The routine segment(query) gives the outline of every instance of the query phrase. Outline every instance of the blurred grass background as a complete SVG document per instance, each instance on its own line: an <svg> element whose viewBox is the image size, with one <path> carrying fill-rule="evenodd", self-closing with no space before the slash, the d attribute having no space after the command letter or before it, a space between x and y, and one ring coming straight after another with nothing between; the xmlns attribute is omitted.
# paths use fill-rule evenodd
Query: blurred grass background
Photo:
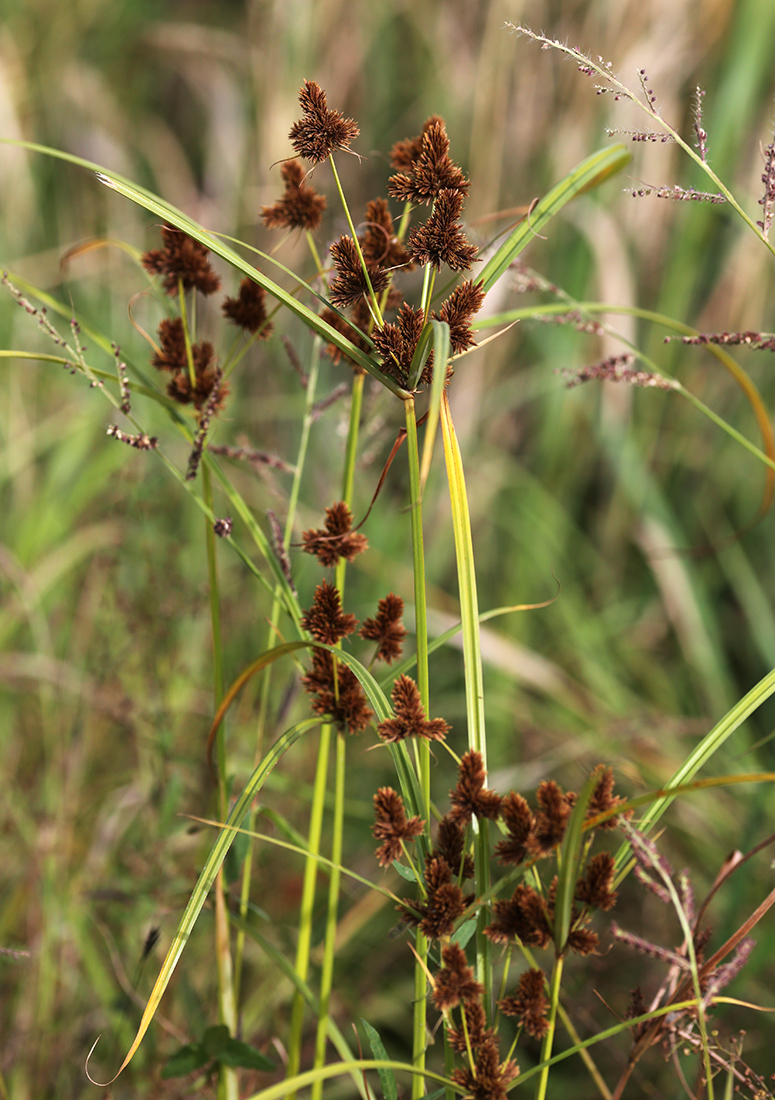
<svg viewBox="0 0 775 1100"><path fill-rule="evenodd" d="M102 1077L118 1066L208 843L180 814L214 811L203 748L212 711L209 618L201 517L155 460L105 438L112 410L82 382L49 365L3 359L0 393L0 584L0 948L0 1094L15 1099L97 1095L82 1073L85 1053L100 1032ZM690 133L692 90L704 87L710 161L754 218L759 216L761 146L772 140L775 8L768 0L531 0L365 4L348 0L152 3L141 0L3 0L0 10L0 135L38 141L90 158L157 191L210 228L271 249L259 209L276 198L302 78L318 80L332 105L360 122L362 163L342 157L339 165L354 212L385 189L389 146L440 113L473 187L465 211L473 237L486 242L491 212L529 203L605 140L605 128L643 125L568 63L503 29L519 20L611 61L626 83L645 67L665 118ZM451 396L467 466L482 608L548 599L563 585L552 607L494 621L484 635L491 783L526 790L550 774L572 787L598 759L615 764L623 789L639 794L667 779L698 739L775 663L772 516L715 555L694 556L672 552L720 541L754 517L765 484L762 465L672 394L586 386L568 393L554 372L623 350L613 339L526 323L462 363ZM620 179L575 204L525 256L553 282L576 296L657 309L704 330L771 328L775 301L771 259L723 207L629 198ZM149 353L127 317L127 302L146 282L123 250L105 247L60 264L66 249L97 235L155 248L154 221L76 168L6 146L0 149L0 255L6 267L72 306L144 367ZM407 1053L412 971L403 940L388 940L393 913L369 911L370 896L349 885L335 1008L343 1028L362 1015L381 1030L391 1055ZM773 796L765 784L685 797L670 812L663 844L675 862L690 868L700 896L731 849L752 847L771 829ZM113 1096L189 1096L188 1083L159 1081L164 1057L215 1021L210 915L205 912L149 1036ZM216 442L249 444L294 461L302 397L280 343L255 349L239 373ZM372 547L348 582L350 609L365 618L388 588L411 596L405 483L398 462L366 529ZM754 440L754 417L734 383L703 350L662 344L663 332L619 316L613 325ZM619 1013L638 982L651 994L662 976L616 949L568 973L583 1035L613 1022L591 991L598 987ZM235 677L265 642L265 596L234 556L221 555L227 676ZM426 530L433 621L441 631L457 616L445 475L438 457L427 495ZM391 773L369 736L350 743L350 865L372 878L371 794ZM316 424L298 527L315 525L337 496L346 411L340 402ZM251 948L243 988L242 1037L263 1047L282 1032L288 989L258 949ZM270 919L259 928L289 951L302 864L263 849L254 900ZM402 416L393 402L367 387L364 457L356 483L356 515L363 515ZM712 762L712 772L775 770L772 705L763 707ZM761 900L771 878L766 853L715 899L712 917L719 944ZM446 716L463 744L465 711L460 654L452 646L432 657L433 713ZM703 179L673 146L636 145L631 183L703 185ZM288 755L266 795L267 803L303 830L312 754ZM233 467L230 472L257 515L284 511L289 477ZM771 1002L775 935L765 919L751 965L731 994ZM255 697L247 692L229 726L229 749L238 783L252 766ZM8 296L0 301L0 347L52 349ZM729 1009L723 1026L748 1030L745 1051L760 1073L771 1067L771 1023ZM639 1077L643 1095L679 1095L673 1072L654 1052ZM184 467L187 452L155 405L134 402L141 419ZM552 1077L553 1097L595 1095L573 1062ZM275 677L278 727L302 710L287 669ZM738 355L772 408L775 386L766 356ZM344 230L325 168L314 183L329 194L330 217L319 237L321 247ZM643 899L628 883L619 922L642 931ZM307 605L319 575L314 563L295 559L295 580ZM678 928L647 900L648 927L672 944ZM276 325L305 360L309 338L280 316ZM504 283L487 302L488 311L524 304ZM160 926L159 954L140 967L145 936ZM611 1073L627 1059L624 1042L599 1056ZM303 248L288 241L280 257L290 267L307 264ZM324 363L323 393L349 372ZM440 758L435 792L442 803L450 779ZM159 317L142 302L136 316L150 329Z"/></svg>

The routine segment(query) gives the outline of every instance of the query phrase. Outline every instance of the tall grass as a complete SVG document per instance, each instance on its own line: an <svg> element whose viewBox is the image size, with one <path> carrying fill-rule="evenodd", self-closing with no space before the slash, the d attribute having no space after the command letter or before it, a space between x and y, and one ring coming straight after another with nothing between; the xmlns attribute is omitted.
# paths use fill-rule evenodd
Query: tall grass
<svg viewBox="0 0 775 1100"><path fill-rule="evenodd" d="M206 757L207 732L226 686L263 651L294 637L322 572L292 546L296 601L268 545L267 508L291 517L283 538L294 544L336 498L363 516L399 427L410 431L364 529L372 546L339 581L347 609L366 619L389 587L413 605L420 691L427 716L445 715L455 752L486 747L491 788L528 792L549 776L578 789L598 759L615 763L621 786L636 795L703 766L712 773L772 771L767 679L748 705L725 715L774 665L767 516L738 538L767 499L766 463L696 410L700 400L767 455L746 395L706 350L667 345L647 309L702 330L760 328L772 303L771 258L718 207L622 197L611 181L542 226L538 207L512 238L572 303L593 298L623 308L590 336L527 320L558 307L552 294L523 309L517 328L459 363L425 487L408 416L385 389L367 379L364 389L315 416L312 405L350 375L320 356L320 342L284 309L272 320L309 376L303 392L278 339L252 349L235 373L215 441L280 455L288 468L207 459L214 500L182 491L193 423L163 402L132 394L139 427L160 439L171 468L103 437L113 413L87 385L52 366L5 359L4 683L5 891L0 920L4 990L2 1088L13 1097L91 1091L81 1067L93 1037L104 1032L91 1072L109 1077L121 1063L205 857L213 879L223 850L226 892L194 891L203 906L153 1025L114 1090L179 1095L193 1085L250 1096L267 1081L254 1070L225 1069L215 1024L282 1063L288 1033L290 1067L312 1067L327 1035L344 1063L359 1053L347 1022L369 1021L359 1041L382 1065L381 1088L391 1089L388 1061L451 1068L425 1041L427 976L412 964L390 900L346 876L338 887L325 858L378 882L370 838L372 793L397 779L387 755L331 730L334 770L314 752L292 659L309 662L301 648L247 679L213 745L221 786L214 798ZM280 192L278 171L301 77L315 75L335 104L361 123L364 164L336 157L353 218L389 175L384 151L438 110L473 181L465 215L481 244L502 224L476 219L539 198L598 145L604 124L628 128L618 105L605 110L578 72L502 31L503 11L467 15L470 47L444 4L424 11L352 13L344 48L330 5L310 6L307 38L296 33L301 12L250 12L255 40L286 43L260 65L230 28L141 26L134 52L148 78L125 100L109 41L93 40L79 67L64 64L63 23L44 27L41 53L27 7L12 11L8 25L41 114L33 136L148 184L197 223L267 245L255 212ZM109 340L119 341L134 384L157 391L145 344L126 319L126 302L145 282L133 261L155 241L160 208L136 221L126 198L73 168L8 151L7 168L38 188L13 187L3 249L20 287L54 285L61 249L91 234L129 241L128 254L107 247L72 255L48 308L66 337L72 308L82 317L86 365L112 373ZM630 60L646 67L666 117L691 134L690 88L701 79L713 169L756 219L758 140L768 141L767 5L731 6L700 27L677 5L673 24L617 21L602 3L581 24L555 31L614 60L628 83ZM593 986L621 1013L630 987L662 977L653 960L639 966L616 945L609 954L548 967L555 1040L518 1048L523 1082L576 1096L579 1055L538 1071L537 1063L616 1023L589 992ZM750 849L767 834L767 784L699 790L671 803L659 847L690 867L701 898L731 848ZM554 371L621 352L614 329L690 394L586 386L567 394ZM406 803L427 820L431 796L443 813L457 764L436 746L413 761L396 755ZM714 949L731 936L767 892L744 871L713 899ZM166 1060L188 1042L221 1067L218 1085L158 1079ZM631 172L647 183L703 186L667 147L654 144ZM295 856L269 844L183 821L177 814L240 821L261 786L248 825L293 845ZM487 991L502 978L484 911L468 952ZM494 280L478 323L480 342L523 303ZM744 1061L766 1069L766 1026L724 1008L724 1028L746 1027ZM624 1038L595 1048L588 1080L620 1080L629 1050ZM202 534L202 514L234 516L239 557ZM29 316L6 309L4 347L35 350ZM632 1086L677 1081L654 1051L635 1068ZM41 57L60 67L66 106L47 111ZM329 196L331 239L348 230L325 164L311 177ZM641 897L628 881L620 890L621 926L641 930ZM286 241L278 258L310 280L316 267L300 242ZM765 964L747 968L741 999L768 1004ZM678 928L651 897L653 940L673 946ZM579 859L580 811L561 851L560 882ZM551 601L550 606L477 625L478 611ZM392 674L367 685L377 717L387 717ZM477 836L477 897L488 893L485 828ZM133 320L150 331L160 318L147 297L132 305ZM735 351L770 403L770 385L753 356ZM198 96L205 124L191 129L179 101ZM292 290L286 277L245 251L242 262ZM461 96L451 72L471 72L476 97ZM67 34L80 42L87 11L75 8ZM102 152L106 135L121 139L123 164ZM437 649L432 641L462 617L465 628ZM755 960L768 958L771 935L763 921ZM200 304L199 335L220 330ZM143 953L149 929L161 926L161 945ZM250 87L250 111L234 111L242 85ZM211 250L232 262L235 255L208 233ZM148 50L168 60L151 80ZM402 897L411 889L392 875L383 884ZM432 653L424 666L423 598ZM115 95L85 95L95 77ZM524 17L538 27L550 18L538 8ZM566 1008L582 1035L563 1030ZM239 278L219 266L231 294Z"/></svg>

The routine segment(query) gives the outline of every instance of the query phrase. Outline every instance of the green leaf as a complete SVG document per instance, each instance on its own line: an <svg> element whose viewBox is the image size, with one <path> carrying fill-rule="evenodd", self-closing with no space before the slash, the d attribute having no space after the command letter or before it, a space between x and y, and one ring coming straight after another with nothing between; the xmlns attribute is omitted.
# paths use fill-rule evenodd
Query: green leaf
<svg viewBox="0 0 775 1100"><path fill-rule="evenodd" d="M201 1043L191 1043L182 1047L168 1059L161 1072L162 1079L185 1076L203 1067L212 1060Z"/></svg>
<svg viewBox="0 0 775 1100"><path fill-rule="evenodd" d="M555 907L554 926L554 940L557 954L562 955L565 950L570 929L571 918L576 882L579 876L586 812L596 781L594 775L590 775L580 793L572 812L562 846Z"/></svg>
<svg viewBox="0 0 775 1100"><path fill-rule="evenodd" d="M257 1050L240 1040L230 1038L220 1051L216 1060L221 1064L233 1067L238 1067L257 1070L264 1072L270 1072L276 1068L274 1063Z"/></svg>
<svg viewBox="0 0 775 1100"><path fill-rule="evenodd" d="M382 1087L384 1100L397 1100L398 1093L395 1072L391 1069L378 1067L378 1073ZM379 1034L373 1026L362 1018L362 1023L366 1032L373 1055L379 1061L388 1061L388 1056Z"/></svg>
<svg viewBox="0 0 775 1100"><path fill-rule="evenodd" d="M449 326L446 322L431 320L425 328L433 334L434 364L433 379L430 394L424 440L420 476L421 491L423 492L430 468L435 437L439 419L441 401L445 386L448 360L450 355L450 335Z"/></svg>
<svg viewBox="0 0 775 1100"><path fill-rule="evenodd" d="M414 871L410 868L403 865L396 860L392 865L394 869L398 872L401 877L408 881L413 883L417 881Z"/></svg>
<svg viewBox="0 0 775 1100"><path fill-rule="evenodd" d="M203 1048L207 1053L210 1059L215 1059L219 1057L221 1052L229 1042L230 1036L228 1026L224 1024L219 1024L207 1028L202 1038L201 1044Z"/></svg>
<svg viewBox="0 0 775 1100"><path fill-rule="evenodd" d="M471 918L463 923L453 934L451 938L451 942L455 943L462 949L464 949L475 932L478 923L476 918Z"/></svg>
<svg viewBox="0 0 775 1100"><path fill-rule="evenodd" d="M478 279L486 292L492 287L531 240L540 232L544 225L574 197L600 184L625 167L631 161L631 154L624 144L620 143L592 154L578 165L544 197L504 241L482 269Z"/></svg>

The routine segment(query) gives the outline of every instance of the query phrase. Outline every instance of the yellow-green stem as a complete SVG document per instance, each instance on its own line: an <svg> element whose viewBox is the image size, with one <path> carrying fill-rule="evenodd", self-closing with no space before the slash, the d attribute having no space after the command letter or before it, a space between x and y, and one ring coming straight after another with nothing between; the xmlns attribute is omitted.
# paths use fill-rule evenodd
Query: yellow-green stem
<svg viewBox="0 0 775 1100"><path fill-rule="evenodd" d="M215 941L219 1002L219 1020L228 1027L231 1037L236 1035L237 1025L228 912L224 895L223 871L221 867L215 883ZM223 695L223 656L220 615L216 538L211 523L205 519L205 538L206 542L213 651L213 678L215 707L219 705ZM228 798L224 723L218 730L217 743L218 802L220 819L225 821L228 814ZM236 1100L239 1096L236 1069L225 1065L219 1065L218 1100ZM208 467L202 466L203 498L208 508L213 511L212 487Z"/></svg>
<svg viewBox="0 0 775 1100"><path fill-rule="evenodd" d="M563 959L560 955L556 957L550 987L550 1001L548 1017L548 1029L542 1043L541 1056L541 1062L547 1062L551 1059L556 1022L556 1018L560 995L563 964ZM545 1065L539 1077L536 1092L536 1100L545 1100L548 1083L550 1065Z"/></svg>
<svg viewBox="0 0 775 1100"><path fill-rule="evenodd" d="M321 987L314 1061L315 1068L325 1064L329 1022L330 1002L334 971L342 847L345 785L345 737L341 732L337 734L334 805L334 827L329 878L328 908L323 961L321 975ZM319 1077L314 1083L311 1092L312 1100L318 1100L322 1096L323 1082Z"/></svg>
<svg viewBox="0 0 775 1100"><path fill-rule="evenodd" d="M417 682L426 716L430 711L429 690L427 617L424 550L422 521L419 450L414 399L410 398L404 401L407 436L407 458L409 477L414 585L417 660ZM425 968L427 964L428 946L425 936L418 929L416 941L418 960L415 967L413 1038L413 1064L420 1069L425 1067L426 1031L426 983ZM422 811L426 822L430 822L430 760L429 743L424 740L418 747L419 774L422 802ZM413 1100L423 1095L424 1087L423 1078L419 1075L413 1078L412 1089Z"/></svg>

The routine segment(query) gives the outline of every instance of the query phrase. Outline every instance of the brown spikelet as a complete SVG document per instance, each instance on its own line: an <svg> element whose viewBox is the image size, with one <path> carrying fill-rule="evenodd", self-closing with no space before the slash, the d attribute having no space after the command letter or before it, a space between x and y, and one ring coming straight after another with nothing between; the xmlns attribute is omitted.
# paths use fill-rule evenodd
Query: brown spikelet
<svg viewBox="0 0 775 1100"><path fill-rule="evenodd" d="M500 814L501 798L496 792L489 790L485 787L486 773L483 766L481 754L473 750L469 750L462 756L458 777L458 782L454 790L450 792L452 807L451 814L456 820L468 823L475 816L494 820Z"/></svg>
<svg viewBox="0 0 775 1100"><path fill-rule="evenodd" d="M534 826L528 842L528 849L531 854L537 856L548 855L563 839L571 811L571 806L557 783L551 780L540 783L535 795L540 806L536 812Z"/></svg>
<svg viewBox="0 0 775 1100"><path fill-rule="evenodd" d="M617 892L613 890L613 883L615 872L615 865L613 857L607 852L601 852L592 857L587 866L583 877L578 880L575 893L575 897L584 904L607 912L615 906L617 899Z"/></svg>
<svg viewBox="0 0 775 1100"><path fill-rule="evenodd" d="M507 1100L507 1086L519 1075L519 1067L512 1061L500 1062L497 1041L493 1038L484 1042L477 1050L474 1069L468 1066L454 1070L450 1078L465 1089L465 1096L475 1100Z"/></svg>
<svg viewBox="0 0 775 1100"><path fill-rule="evenodd" d="M379 735L385 742L396 742L404 740L411 735L429 740L443 740L450 727L442 718L427 720L417 685L409 676L402 675L395 681L391 694L395 717L381 722L377 727Z"/></svg>
<svg viewBox="0 0 775 1100"><path fill-rule="evenodd" d="M450 342L453 353L458 354L475 345L474 334L470 322L483 304L485 293L480 284L469 280L460 284L442 305L438 315L434 312L431 316L447 323L450 329Z"/></svg>
<svg viewBox="0 0 775 1100"><path fill-rule="evenodd" d="M312 697L311 707L313 712L323 717L327 716L341 729L345 729L352 734L362 732L370 723L373 713L369 707L363 690L354 673L341 662L337 662L337 686L334 688L334 661L329 651L314 649L311 670L301 681L305 689Z"/></svg>
<svg viewBox="0 0 775 1100"><path fill-rule="evenodd" d="M359 631L362 638L377 642L376 658L390 663L402 655L403 642L407 633L402 623L404 604L402 598L390 592L385 598L379 601L377 615L364 621Z"/></svg>
<svg viewBox="0 0 775 1100"><path fill-rule="evenodd" d="M444 966L434 977L433 999L439 1011L445 1011L460 1004L478 1000L484 992L484 987L475 979L473 969L468 965L465 953L458 944L450 944L442 948L441 955Z"/></svg>
<svg viewBox="0 0 775 1100"><path fill-rule="evenodd" d="M378 790L374 797L374 804L376 821L372 829L374 837L383 842L377 850L376 855L380 866L388 866L402 855L402 842L413 839L422 833L424 826L422 819L418 815L407 819L402 798L392 788L386 787Z"/></svg>
<svg viewBox="0 0 775 1100"><path fill-rule="evenodd" d="M501 815L509 834L495 846L496 856L502 863L518 865L525 860L528 849L528 842L533 826L533 816L525 799L515 792L511 792L503 798L501 806Z"/></svg>
<svg viewBox="0 0 775 1100"><path fill-rule="evenodd" d="M461 170L449 157L449 139L442 119L435 116L426 122L421 135L417 138L397 143L391 153L391 159L395 167L404 169L389 179L388 193L399 201L426 204L438 197L442 190L457 190L463 195L468 193L469 183Z"/></svg>
<svg viewBox="0 0 775 1100"><path fill-rule="evenodd" d="M208 259L209 249L180 230L166 224L160 228L165 246L161 249L149 250L142 255L141 263L149 273L161 275L164 288L171 297L177 294L180 280L184 291L195 288L205 295L212 294L220 288L220 279L213 270Z"/></svg>
<svg viewBox="0 0 775 1100"><path fill-rule="evenodd" d="M547 1016L549 1005L544 989L544 974L540 969L530 968L521 975L516 994L498 1001L498 1006L505 1015L517 1018L519 1025L523 1027L528 1034L537 1039L542 1039L548 1031L549 1026Z"/></svg>
<svg viewBox="0 0 775 1100"><path fill-rule="evenodd" d="M342 557L349 562L353 561L357 555L365 551L368 546L368 540L361 534L352 531L352 515L348 506L343 500L326 509L325 528L308 530L302 533L302 541L304 552L315 555L324 567L334 567Z"/></svg>
<svg viewBox="0 0 775 1100"><path fill-rule="evenodd" d="M479 249L469 243L462 228L458 223L463 203L463 195L460 191L445 189L440 192L435 202L433 212L426 222L412 231L407 242L407 252L418 265L431 265L438 270L444 263L455 272L470 268Z"/></svg>
<svg viewBox="0 0 775 1100"><path fill-rule="evenodd" d="M347 148L360 132L358 126L352 119L344 118L339 111L328 109L326 95L322 88L315 81L305 80L298 97L302 108L302 118L294 123L289 133L289 138L297 154L315 164L324 161L336 150Z"/></svg>
<svg viewBox="0 0 775 1100"><path fill-rule="evenodd" d="M399 267L409 269L413 266L402 244L396 236L387 201L381 197L367 203L365 215L366 230L363 236L359 237L362 253L367 263L387 270Z"/></svg>
<svg viewBox="0 0 775 1100"><path fill-rule="evenodd" d="M448 1040L452 1049L463 1055L467 1055L469 1043L472 1050L476 1051L485 1043L494 1040L494 1031L487 1026L487 1020L485 1010L480 1001L472 999L463 1003L462 1013L465 1017L466 1028L449 1028L447 1035Z"/></svg>
<svg viewBox="0 0 775 1100"><path fill-rule="evenodd" d="M324 581L316 589L312 606L301 619L301 626L310 633L314 639L329 645L333 645L353 632L357 625L356 616L342 611L340 594L337 588Z"/></svg>
<svg viewBox="0 0 775 1100"><path fill-rule="evenodd" d="M313 232L319 228L327 202L325 197L317 193L314 188L306 183L304 169L295 159L283 162L281 173L285 186L284 194L277 202L262 209L262 218L267 228L282 228L306 230Z"/></svg>
<svg viewBox="0 0 775 1100"><path fill-rule="evenodd" d="M465 845L466 831L464 823L458 820L450 814L446 814L439 823L433 854L442 856L452 870L455 877L459 879L472 878L474 874L474 862L472 856L465 853Z"/></svg>
<svg viewBox="0 0 775 1100"><path fill-rule="evenodd" d="M368 285L356 246L352 238L348 235L344 235L331 245L330 250L334 262L335 274L329 284L329 297L336 306L345 307L353 304L369 293ZM367 264L369 278L373 290L377 294L386 289L389 283L389 274L374 264Z"/></svg>
<svg viewBox="0 0 775 1100"><path fill-rule="evenodd" d="M611 811L627 800L613 794L615 779L613 769L607 765L599 764L591 775L597 780L586 812L586 818L591 819L597 816ZM601 829L608 830L616 827L619 822L618 816L613 816L596 826ZM624 816L632 817L631 811Z"/></svg>
<svg viewBox="0 0 775 1100"><path fill-rule="evenodd" d="M516 887L511 899L504 900L496 900L493 905L493 920L485 930L485 934L494 944L511 945L516 940L527 946L546 947L552 940L552 931L547 920L547 905L538 893L531 887L521 884Z"/></svg>
<svg viewBox="0 0 775 1100"><path fill-rule="evenodd" d="M266 309L266 293L263 287L247 277L241 281L237 298L227 297L221 306L224 316L234 324L252 334L259 333L259 339L266 340L271 336L273 329L272 323L268 323Z"/></svg>
<svg viewBox="0 0 775 1100"><path fill-rule="evenodd" d="M416 310L407 303L403 303L395 322L388 322L375 329L372 336L373 342L382 359L385 373L396 379L400 384L406 384L409 378L411 362L424 325L424 317L421 309Z"/></svg>

